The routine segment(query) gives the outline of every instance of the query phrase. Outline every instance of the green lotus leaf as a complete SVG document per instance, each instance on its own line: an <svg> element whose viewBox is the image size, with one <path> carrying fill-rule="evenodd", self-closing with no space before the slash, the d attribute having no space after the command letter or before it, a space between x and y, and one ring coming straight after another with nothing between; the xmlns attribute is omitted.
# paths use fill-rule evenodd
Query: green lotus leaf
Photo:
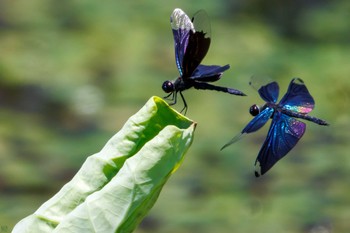
<svg viewBox="0 0 350 233"><path fill-rule="evenodd" d="M192 121L170 108L160 97L152 97L139 112L129 118L121 130L111 138L100 152L89 157L75 176L58 193L45 203L33 214L20 221L15 227L13 232L106 232L132 232L155 203L162 188L172 173L178 168L193 140L193 136L196 124Z"/></svg>

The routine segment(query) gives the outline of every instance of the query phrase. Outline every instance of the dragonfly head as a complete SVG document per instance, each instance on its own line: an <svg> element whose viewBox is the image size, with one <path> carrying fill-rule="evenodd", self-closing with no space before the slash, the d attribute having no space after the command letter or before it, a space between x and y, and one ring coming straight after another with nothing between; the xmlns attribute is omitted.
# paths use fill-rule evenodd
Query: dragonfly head
<svg viewBox="0 0 350 233"><path fill-rule="evenodd" d="M250 114L253 116L257 116L260 112L260 107L257 105L255 104L251 106L249 110Z"/></svg>
<svg viewBox="0 0 350 233"><path fill-rule="evenodd" d="M175 90L174 83L171 81L166 81L162 84L162 88L164 92L169 93L174 92Z"/></svg>

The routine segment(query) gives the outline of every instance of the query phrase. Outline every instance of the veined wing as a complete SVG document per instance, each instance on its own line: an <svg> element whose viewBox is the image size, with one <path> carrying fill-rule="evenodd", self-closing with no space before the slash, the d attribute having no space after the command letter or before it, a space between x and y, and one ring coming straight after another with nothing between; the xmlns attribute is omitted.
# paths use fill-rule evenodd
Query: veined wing
<svg viewBox="0 0 350 233"><path fill-rule="evenodd" d="M194 26L191 20L181 9L177 8L176 8L171 15L170 20L171 25L174 39L175 54L176 64L180 74L181 77L184 73L183 67L182 67L184 56L186 52L188 46L190 34L191 31L192 35L195 31Z"/></svg>
<svg viewBox="0 0 350 233"><path fill-rule="evenodd" d="M285 109L297 112L303 113L307 113L311 112L314 107L315 103L313 98L306 87L303 81L299 78L294 78L289 85L287 93L284 95L279 104L283 106Z"/></svg>
<svg viewBox="0 0 350 233"><path fill-rule="evenodd" d="M247 126L243 129L241 133L251 133L256 131L263 127L270 118L274 112L274 109L269 107L267 107L262 111L249 122Z"/></svg>
<svg viewBox="0 0 350 233"><path fill-rule="evenodd" d="M264 101L269 102L276 103L277 99L278 99L279 91L279 87L277 83L278 82L272 82L260 87L258 91L259 93L259 94Z"/></svg>
<svg viewBox="0 0 350 233"><path fill-rule="evenodd" d="M251 120L246 127L242 130L240 134L239 134L233 138L221 148L221 150L234 143L240 139L243 135L244 134L246 134L254 132L258 130L265 125L272 115L274 111L274 109L269 107L267 107Z"/></svg>
<svg viewBox="0 0 350 233"><path fill-rule="evenodd" d="M258 155L255 163L256 169L255 175L258 176L262 175L268 171L274 164L288 153L297 143L304 133L306 128L306 124L293 118L281 113L276 111L273 118L267 137Z"/></svg>
<svg viewBox="0 0 350 233"><path fill-rule="evenodd" d="M219 80L223 72L229 69L231 67L228 65L223 66L211 65L210 66L204 65L199 65L194 72L190 78L196 80L203 82L213 82Z"/></svg>
<svg viewBox="0 0 350 233"><path fill-rule="evenodd" d="M210 35L210 25L209 18L205 11L202 10L197 12L194 16L192 20L194 26L194 30L190 30L189 33L188 43L187 44L181 65L183 70L183 78L190 78L205 56L209 48L211 40Z"/></svg>

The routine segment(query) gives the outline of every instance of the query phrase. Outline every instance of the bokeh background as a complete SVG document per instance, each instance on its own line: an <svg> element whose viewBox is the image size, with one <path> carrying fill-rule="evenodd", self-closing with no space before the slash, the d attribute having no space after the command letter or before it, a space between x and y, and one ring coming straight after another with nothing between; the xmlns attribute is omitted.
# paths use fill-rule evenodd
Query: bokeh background
<svg viewBox="0 0 350 233"><path fill-rule="evenodd" d="M217 84L237 88L248 94L248 97L238 97L216 92L192 90L183 92L189 105L187 116L198 122L195 140L179 170L173 175L163 190L157 203L135 232L140 233L248 232L311 233L350 232L350 125L349 121L350 67L350 2L346 0L323 0L299 1L227 0L114 1L42 0L0 0L0 232L9 232L19 220L32 213L71 179L88 156L100 150L111 136L117 132L128 118L142 107L152 95L164 96L160 86L164 81L178 76L174 59L173 40L168 16L178 6L191 16L199 9L205 9L211 18L212 38L211 47L203 63L223 65L229 63L231 67ZM296 147L263 177L255 179L253 164L266 135L269 124L258 132L248 136L221 152L220 148L243 128L251 119L248 110L251 105L264 103L248 83L253 75L270 77L279 82L282 96L293 76L302 78L316 101L316 106L311 115L327 120L329 127L308 123L306 133ZM183 105L180 101L174 108L180 111Z"/></svg>

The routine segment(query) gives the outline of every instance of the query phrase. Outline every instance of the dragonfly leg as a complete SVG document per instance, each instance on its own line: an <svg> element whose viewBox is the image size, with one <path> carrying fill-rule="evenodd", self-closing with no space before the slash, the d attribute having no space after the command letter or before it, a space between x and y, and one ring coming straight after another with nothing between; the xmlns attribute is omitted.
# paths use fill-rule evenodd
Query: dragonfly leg
<svg viewBox="0 0 350 233"><path fill-rule="evenodd" d="M182 96L182 92L179 92L184 104L184 106L180 113L182 113L184 110L184 115L186 115L187 109L187 107L188 109L187 104L183 95Z"/></svg>
<svg viewBox="0 0 350 233"><path fill-rule="evenodd" d="M172 94L172 98L170 99L174 102L171 103L168 103L170 106L176 104L177 100L177 93L176 92L172 92L174 93L170 93Z"/></svg>
<svg viewBox="0 0 350 233"><path fill-rule="evenodd" d="M172 95L174 95L174 94L172 91L170 94L162 98L167 99ZM174 98L174 96L172 96L171 100L175 99Z"/></svg>

